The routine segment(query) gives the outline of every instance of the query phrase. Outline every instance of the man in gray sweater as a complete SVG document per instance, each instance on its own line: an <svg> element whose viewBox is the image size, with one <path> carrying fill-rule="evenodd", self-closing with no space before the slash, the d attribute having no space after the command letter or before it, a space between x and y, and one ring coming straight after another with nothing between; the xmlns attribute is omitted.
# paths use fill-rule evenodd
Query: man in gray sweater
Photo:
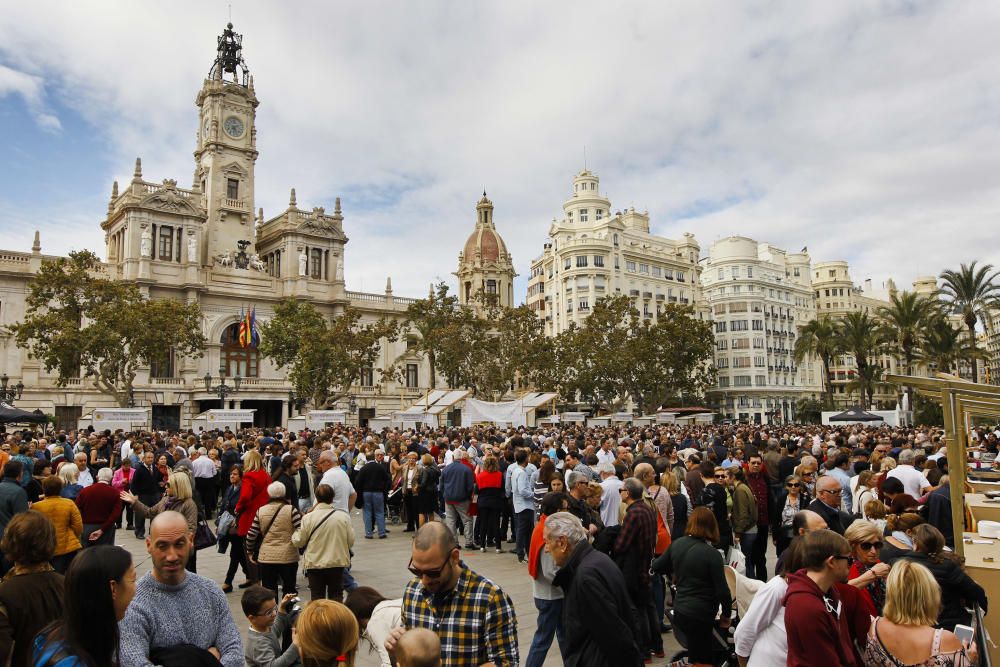
<svg viewBox="0 0 1000 667"><path fill-rule="evenodd" d="M152 522L146 544L153 563L153 570L141 578L136 587L136 593L120 625L121 667L152 667L151 652L187 644L209 652L225 667L243 667L244 661L242 642L225 597L218 585L208 578L188 572L185 568L195 538L188 530L184 516L174 511L167 511L158 515Z"/></svg>

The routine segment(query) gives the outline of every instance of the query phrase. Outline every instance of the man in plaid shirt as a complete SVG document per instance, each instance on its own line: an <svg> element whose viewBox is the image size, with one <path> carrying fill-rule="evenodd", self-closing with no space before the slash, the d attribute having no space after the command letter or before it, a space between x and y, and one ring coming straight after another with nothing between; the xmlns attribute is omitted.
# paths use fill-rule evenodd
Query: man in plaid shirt
<svg viewBox="0 0 1000 667"><path fill-rule="evenodd" d="M643 499L645 487L639 479L633 477L625 480L620 491L623 502L627 507L614 547L615 560L623 574L629 596L637 612L638 629L637 638L646 658L651 653L656 657L664 657L663 641L659 631L661 622L657 619L653 602L649 569L655 547L657 534L656 510L649 507Z"/></svg>
<svg viewBox="0 0 1000 667"><path fill-rule="evenodd" d="M414 536L409 570L416 576L404 589L402 608L403 628L396 629L385 644L390 653L404 629L423 627L435 632L441 639L442 667L478 667L484 665L494 665L498 667L515 667L519 664L516 617L512 601L497 585L474 572L462 563L457 541L452 531L441 522L427 522Z"/></svg>

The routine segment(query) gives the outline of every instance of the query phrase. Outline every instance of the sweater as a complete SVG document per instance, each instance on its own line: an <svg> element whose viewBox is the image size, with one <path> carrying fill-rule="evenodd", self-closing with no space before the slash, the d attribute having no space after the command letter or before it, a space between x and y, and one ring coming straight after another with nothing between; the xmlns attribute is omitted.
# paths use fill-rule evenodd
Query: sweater
<svg viewBox="0 0 1000 667"><path fill-rule="evenodd" d="M288 614L279 612L269 632L260 632L251 627L249 628L244 653L246 667L290 667L299 661L298 647L294 644L290 644L287 650L282 653L281 648L281 640L285 630L290 626Z"/></svg>
<svg viewBox="0 0 1000 667"><path fill-rule="evenodd" d="M843 605L837 588L833 587L825 594L812 579L807 576L806 569L787 576L788 587L783 602L785 609L784 617L788 647L786 664L790 667L808 667L812 665L837 665L852 667L857 664L850 638L848 623L848 614L844 612Z"/></svg>
<svg viewBox="0 0 1000 667"><path fill-rule="evenodd" d="M83 524L80 512L75 503L71 500L56 496L50 497L33 504L32 508L48 517L52 522L55 530L56 540L56 548L53 556L58 556L70 553L81 548L80 536L83 528Z"/></svg>
<svg viewBox="0 0 1000 667"><path fill-rule="evenodd" d="M725 576L724 565L720 552L704 540L689 536L685 536L672 543L665 553L652 562L652 572L673 577L677 584L674 610L685 617L713 622L720 608L729 609L733 601Z"/></svg>
<svg viewBox="0 0 1000 667"><path fill-rule="evenodd" d="M191 644L203 649L215 646L221 654L221 664L227 667L244 667L244 658L241 637L232 617L227 600L217 583L200 575L187 572L184 581L178 585L169 585L158 582L150 573L145 575L137 582L135 595L119 625L122 667L153 667L148 657L152 649L187 644Z"/></svg>
<svg viewBox="0 0 1000 667"><path fill-rule="evenodd" d="M120 497L119 492L109 484L99 482L86 488L77 496L76 501L77 506L80 511L83 524L98 525L102 531L107 532L116 522L121 514L123 502ZM86 539L90 536L82 536Z"/></svg>

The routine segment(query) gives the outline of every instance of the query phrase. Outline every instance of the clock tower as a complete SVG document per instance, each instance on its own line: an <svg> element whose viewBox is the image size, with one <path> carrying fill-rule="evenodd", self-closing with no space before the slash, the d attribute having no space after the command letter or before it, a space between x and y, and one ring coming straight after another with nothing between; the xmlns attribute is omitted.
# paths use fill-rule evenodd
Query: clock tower
<svg viewBox="0 0 1000 667"><path fill-rule="evenodd" d="M242 36L233 32L233 26L230 22L218 40L217 56L197 97L196 104L199 109L199 123L195 161L194 188L203 191L207 209L206 233L200 261L211 266L221 254L238 252L238 241L254 242L254 165L258 154L256 147L255 110L259 103L254 92L253 79L242 57Z"/></svg>

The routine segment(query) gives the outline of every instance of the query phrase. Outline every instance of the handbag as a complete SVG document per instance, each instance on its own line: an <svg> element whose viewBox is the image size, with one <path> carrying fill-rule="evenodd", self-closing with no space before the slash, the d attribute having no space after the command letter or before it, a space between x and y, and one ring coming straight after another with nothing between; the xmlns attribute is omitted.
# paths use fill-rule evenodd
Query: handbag
<svg viewBox="0 0 1000 667"><path fill-rule="evenodd" d="M236 525L236 518L227 510L220 513L217 519L218 534L221 536L227 536L232 533Z"/></svg>
<svg viewBox="0 0 1000 667"><path fill-rule="evenodd" d="M199 518L195 534L194 544L196 550L201 550L216 545L218 540L205 518Z"/></svg>
<svg viewBox="0 0 1000 667"><path fill-rule="evenodd" d="M331 517L334 512L339 510L333 509L320 520L307 537L306 541L304 545L298 549L300 555L304 555L305 552L312 537L319 529L325 521Z"/></svg>
<svg viewBox="0 0 1000 667"><path fill-rule="evenodd" d="M746 561L745 556L739 547L734 545L729 547L726 559L726 564L731 567L737 572L744 575L746 571Z"/></svg>

